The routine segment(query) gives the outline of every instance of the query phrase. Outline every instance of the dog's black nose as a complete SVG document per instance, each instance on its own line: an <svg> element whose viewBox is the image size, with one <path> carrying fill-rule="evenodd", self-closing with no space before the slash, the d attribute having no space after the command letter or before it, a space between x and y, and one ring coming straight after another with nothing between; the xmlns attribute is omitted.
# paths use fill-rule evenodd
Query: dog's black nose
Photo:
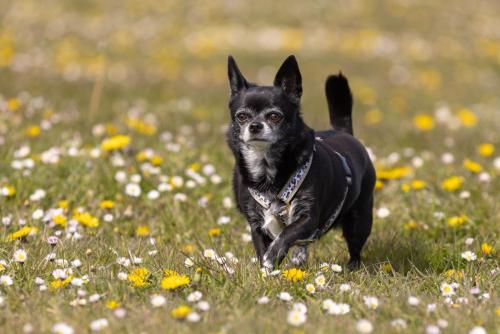
<svg viewBox="0 0 500 334"><path fill-rule="evenodd" d="M252 122L249 126L249 131L253 134L255 134L259 132L263 129L263 124L259 122Z"/></svg>

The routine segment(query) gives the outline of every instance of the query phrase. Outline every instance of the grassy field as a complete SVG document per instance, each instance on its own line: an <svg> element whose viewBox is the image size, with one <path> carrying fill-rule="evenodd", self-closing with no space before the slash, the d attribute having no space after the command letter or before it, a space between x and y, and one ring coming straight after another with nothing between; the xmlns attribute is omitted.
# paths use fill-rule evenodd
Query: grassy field
<svg viewBox="0 0 500 334"><path fill-rule="evenodd" d="M230 1L12 1L0 0L0 277L0 333L190 333L454 333L500 333L500 269L498 259L500 220L500 97L500 3L493 1L316 1L312 2ZM256 263L245 220L236 211L231 191L232 157L223 137L228 120L226 56L233 53L246 77L253 81L270 84L279 65L290 54L296 54L302 71L304 91L302 107L305 120L317 130L329 127L323 85L326 75L341 70L349 79L355 97L354 133L372 150L378 174L374 229L364 252L362 269L352 272L346 271L347 249L339 231L333 231L310 248L308 267L296 271L285 261L280 271L265 277Z"/></svg>

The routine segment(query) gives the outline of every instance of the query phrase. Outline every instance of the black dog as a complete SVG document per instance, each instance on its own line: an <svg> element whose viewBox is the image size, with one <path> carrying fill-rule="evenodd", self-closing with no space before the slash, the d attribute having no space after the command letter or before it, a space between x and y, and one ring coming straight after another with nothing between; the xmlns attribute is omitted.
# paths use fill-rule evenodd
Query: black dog
<svg viewBox="0 0 500 334"><path fill-rule="evenodd" d="M302 93L301 75L295 56L288 57L277 72L273 86L260 86L248 82L241 73L233 58L228 56L228 72L231 91L229 106L232 121L227 133L227 140L236 160L233 182L234 191L238 207L249 223L255 250L261 264L269 270L280 264L291 246L298 245L291 260L294 265L303 265L307 259L306 243L317 239L333 227L341 225L350 255L349 268L359 267L361 251L371 231L375 171L367 152L363 145L353 137L351 113L352 107L352 98L347 79L341 74L327 77L326 90L332 130L316 132L306 125L300 116L300 101Z"/></svg>

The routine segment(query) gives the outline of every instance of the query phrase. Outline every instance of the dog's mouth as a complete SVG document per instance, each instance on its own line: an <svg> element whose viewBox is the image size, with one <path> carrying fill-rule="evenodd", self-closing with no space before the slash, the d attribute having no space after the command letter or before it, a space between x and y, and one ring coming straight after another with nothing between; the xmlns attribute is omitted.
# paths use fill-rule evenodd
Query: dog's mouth
<svg viewBox="0 0 500 334"><path fill-rule="evenodd" d="M262 138L252 138L248 140L247 139L246 143L259 142L264 143L269 142L269 140Z"/></svg>

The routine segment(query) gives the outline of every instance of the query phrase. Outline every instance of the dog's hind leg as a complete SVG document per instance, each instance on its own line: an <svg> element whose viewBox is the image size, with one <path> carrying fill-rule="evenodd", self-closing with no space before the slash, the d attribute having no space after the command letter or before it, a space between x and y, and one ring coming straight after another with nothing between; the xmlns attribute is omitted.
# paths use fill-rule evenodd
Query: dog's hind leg
<svg viewBox="0 0 500 334"><path fill-rule="evenodd" d="M361 259L361 251L371 232L372 223L373 197L371 193L368 198L360 198L354 205L347 214L343 223L343 234L347 244L350 255L350 259L347 266L351 269L356 269L359 267Z"/></svg>
<svg viewBox="0 0 500 334"><path fill-rule="evenodd" d="M308 254L307 247L305 246L296 246L292 254L291 260L290 260L293 265L297 267L300 267L305 265L307 261Z"/></svg>

